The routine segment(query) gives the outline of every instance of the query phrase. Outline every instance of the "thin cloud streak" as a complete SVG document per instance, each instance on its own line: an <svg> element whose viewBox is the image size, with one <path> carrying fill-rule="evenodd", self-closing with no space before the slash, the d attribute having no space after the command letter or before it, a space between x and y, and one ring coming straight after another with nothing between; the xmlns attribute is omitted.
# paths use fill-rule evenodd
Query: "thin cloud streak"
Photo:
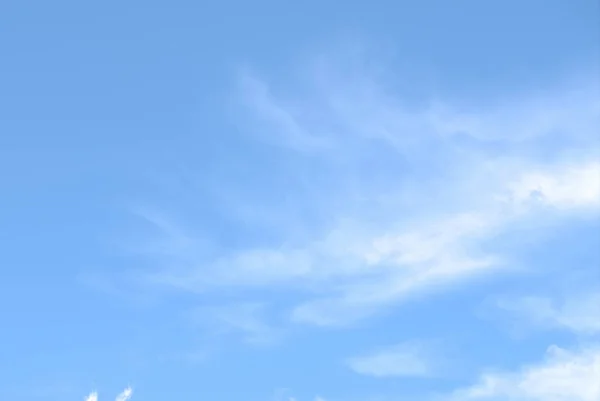
<svg viewBox="0 0 600 401"><path fill-rule="evenodd" d="M433 352L427 348L426 344L418 343L402 343L391 347L380 349L369 354L351 358L346 361L348 367L358 374L380 378L389 377L430 377L436 374L439 366L439 362L434 362ZM435 355L436 358L440 359L442 355Z"/></svg>
<svg viewBox="0 0 600 401"><path fill-rule="evenodd" d="M600 147L591 129L600 119L600 102L594 91L576 88L518 101L512 106L505 104L498 109L458 113L438 100L418 111L404 107L401 97L384 90L386 85L361 74L335 76L335 61L300 94L271 88L267 82L247 73L242 75L237 96L244 108L239 112L248 117L247 136L284 148L299 164L284 165L290 179L304 172L304 166L319 162L319 176L328 176L327 186L314 179L310 186L296 188L286 204L269 196L269 188L256 188L262 193L260 211L270 208L279 217L309 206L328 219L317 220L307 236L298 236L290 225L283 224L275 241L255 246L243 246L203 253L177 246L178 254L158 270L144 277L145 283L174 287L183 291L206 292L226 288L288 288L305 296L289 311L292 322L322 325L345 325L374 315L418 292L443 289L476 277L506 270L505 255L483 250L483 245L509 230L516 221L536 226L536 219L585 213L597 214L600 206L600 166L596 158ZM534 152L514 150L514 143L530 142L532 150L541 147L545 136L569 138L568 149L544 148L550 156L541 158ZM182 230L161 219L167 244L193 244L193 237L181 237ZM499 153L489 151L489 141L502 141L505 150ZM551 119L565 97L576 102ZM246 203L243 210L252 210L252 203ZM165 246L171 254L174 247Z"/></svg>
<svg viewBox="0 0 600 401"><path fill-rule="evenodd" d="M283 334L282 330L266 321L265 314L266 305L259 303L246 302L242 303L236 303L229 305L222 305L214 307L199 307L189 312L190 318L193 322L206 328L206 330L213 332L221 338L224 334L235 333L239 333L245 342L256 345L262 345L271 344L278 341Z"/></svg>
<svg viewBox="0 0 600 401"><path fill-rule="evenodd" d="M561 298L556 297L528 296L518 298L498 300L498 307L526 320L527 324L552 329L562 329L579 334L592 335L600 333L600 290L572 294Z"/></svg>

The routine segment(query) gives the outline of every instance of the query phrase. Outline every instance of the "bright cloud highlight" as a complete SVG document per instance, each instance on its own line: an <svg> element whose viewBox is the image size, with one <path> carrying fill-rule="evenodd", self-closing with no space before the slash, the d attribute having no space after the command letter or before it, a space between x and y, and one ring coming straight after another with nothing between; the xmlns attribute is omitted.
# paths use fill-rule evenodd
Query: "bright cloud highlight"
<svg viewBox="0 0 600 401"><path fill-rule="evenodd" d="M600 351L596 348L586 348L575 351L566 350L556 346L548 348L546 359L542 362L525 367L516 372L483 374L478 383L466 389L457 391L452 399L463 401L470 400L537 401L596 401L600 399Z"/></svg>

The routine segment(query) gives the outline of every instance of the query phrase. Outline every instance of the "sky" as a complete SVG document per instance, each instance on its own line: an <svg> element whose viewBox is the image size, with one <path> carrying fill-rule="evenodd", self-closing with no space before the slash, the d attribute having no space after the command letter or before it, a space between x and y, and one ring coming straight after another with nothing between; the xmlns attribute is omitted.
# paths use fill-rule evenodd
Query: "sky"
<svg viewBox="0 0 600 401"><path fill-rule="evenodd" d="M0 399L19 401L69 400L114 401L208 400L217 401L600 401L600 3L595 0L473 0L271 1L31 1L3 0L0 8Z"/></svg>

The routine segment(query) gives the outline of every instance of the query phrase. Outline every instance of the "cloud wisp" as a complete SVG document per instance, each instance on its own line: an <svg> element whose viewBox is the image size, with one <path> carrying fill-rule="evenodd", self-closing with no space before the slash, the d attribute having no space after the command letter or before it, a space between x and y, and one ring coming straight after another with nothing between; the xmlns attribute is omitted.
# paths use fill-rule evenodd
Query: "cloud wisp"
<svg viewBox="0 0 600 401"><path fill-rule="evenodd" d="M368 354L351 358L346 361L348 366L355 372L359 374L378 378L395 377L417 377L428 378L437 375L440 363L435 361L441 355L432 356L432 351L427 349L426 344L412 342L398 344L394 346L380 349Z"/></svg>
<svg viewBox="0 0 600 401"><path fill-rule="evenodd" d="M508 267L505 254L494 251L490 245L499 234L510 232L515 222L535 227L541 220L564 216L596 216L600 207L600 145L593 131L600 121L600 101L594 89L596 84L558 89L545 95L518 96L512 101L483 110L478 106L467 112L435 99L422 107L410 106L384 82L377 81L357 62L351 69L321 58L314 68L307 68L309 81L277 89L253 74L243 73L236 95L246 137L272 151L256 163L269 159L272 174L283 174L286 179L273 186L244 186L238 201L227 200L230 216L245 215L244 230L263 235L270 230L271 239L231 246L200 239L169 221L143 217L161 230L165 246L152 249L164 263L158 270L144 276L144 282L197 293L216 292L221 288L254 289L274 288L294 292L300 301L290 307L289 318L292 322L325 326L348 325L382 312L418 292L435 292L477 276L487 276ZM224 179L218 183L223 188L236 188L240 181ZM298 225L300 210L308 217ZM202 243L200 251L192 244Z"/></svg>
<svg viewBox="0 0 600 401"><path fill-rule="evenodd" d="M207 330L211 330L220 337L225 334L234 333L240 333L246 343L257 345L263 345L272 344L280 339L283 334L280 329L266 322L265 315L265 305L260 303L245 302L211 307L199 307L191 311L190 315L192 320L199 325L204 326Z"/></svg>
<svg viewBox="0 0 600 401"><path fill-rule="evenodd" d="M600 334L600 291L586 291L560 299L544 296L527 296L518 298L498 300L498 308L508 311L525 320L531 325L543 328L554 329L562 329L574 333L588 335Z"/></svg>

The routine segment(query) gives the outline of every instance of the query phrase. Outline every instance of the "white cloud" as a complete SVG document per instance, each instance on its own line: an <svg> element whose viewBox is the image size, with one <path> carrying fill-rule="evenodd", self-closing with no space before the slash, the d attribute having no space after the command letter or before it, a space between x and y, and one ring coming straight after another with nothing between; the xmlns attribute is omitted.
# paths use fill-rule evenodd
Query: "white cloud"
<svg viewBox="0 0 600 401"><path fill-rule="evenodd" d="M600 203L600 166L597 161L599 146L592 128L600 119L599 99L593 90L578 88L520 100L487 110L457 112L440 102L419 109L407 107L401 98L360 68L361 60L343 66L321 61L316 74L299 91L277 88L254 76L244 73L238 94L249 118L243 126L263 140L285 148L293 162L279 164L290 182L303 184L286 187L286 203L273 194L273 187L253 189L261 194L260 199L239 197L245 211L250 210L254 199L260 216L266 209L278 216L297 216L299 210L312 210L312 227L303 231L291 224L282 224L274 240L230 249L216 245L212 251L198 251L193 245L198 241L164 219L153 219L167 237L162 255L170 258L162 270L152 273L150 282L190 291L209 291L226 287L282 287L302 293L306 297L290 312L292 321L324 325L346 324L375 314L417 292L435 290L504 268L503 256L484 251L483 243L510 229L512 223L550 208L552 212L566 214L583 210L596 212ZM569 138L569 147L549 146L548 157L538 157L539 138ZM530 143L516 149L514 143ZM490 149L498 140L503 146ZM570 105L562 108L565 97ZM264 227L256 225L257 234Z"/></svg>
<svg viewBox="0 0 600 401"><path fill-rule="evenodd" d="M120 393L116 398L115 401L126 401L130 399L133 393L133 391L131 387L128 387Z"/></svg>
<svg viewBox="0 0 600 401"><path fill-rule="evenodd" d="M481 376L478 383L468 388L457 391L451 398L458 401L475 400L522 401L600 401L600 348L587 348L576 351L570 351L553 346L548 349L547 358L540 363L524 367L517 372L501 373L488 373Z"/></svg>
<svg viewBox="0 0 600 401"><path fill-rule="evenodd" d="M551 328L562 328L576 333L589 334L600 333L600 291L584 291L581 293L571 295L562 299L555 299L548 297L539 297L531 296L512 299L506 299L498 301L498 306L503 309L510 311L526 319L529 324Z"/></svg>
<svg viewBox="0 0 600 401"><path fill-rule="evenodd" d="M85 401L97 401L98 399L98 397L97 392L91 392L86 398L85 396Z"/></svg>
<svg viewBox="0 0 600 401"><path fill-rule="evenodd" d="M115 401L128 401L131 397L133 394L133 389L130 387L128 387L116 396ZM85 399L85 401L98 401L98 393L96 392L91 392Z"/></svg>
<svg viewBox="0 0 600 401"><path fill-rule="evenodd" d="M348 366L358 374L382 378L385 377L427 377L437 374L438 362L434 362L434 359L430 352L424 344L418 343L403 343L387 348L378 350L370 354L352 358L347 361Z"/></svg>
<svg viewBox="0 0 600 401"><path fill-rule="evenodd" d="M562 168L555 168L551 171L533 171L525 173L516 181L510 184L511 193L516 202L526 202L534 198L545 205L559 209L569 209L585 207L600 207L600 162L592 161L583 164L566 166Z"/></svg>

